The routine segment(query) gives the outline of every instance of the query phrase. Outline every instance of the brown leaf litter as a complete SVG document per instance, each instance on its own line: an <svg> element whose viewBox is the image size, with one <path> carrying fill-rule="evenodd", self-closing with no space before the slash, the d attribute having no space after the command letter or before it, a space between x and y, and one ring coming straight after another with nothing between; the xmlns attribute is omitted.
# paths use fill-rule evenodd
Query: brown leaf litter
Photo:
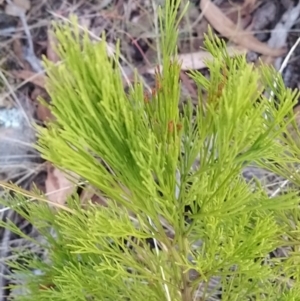
<svg viewBox="0 0 300 301"><path fill-rule="evenodd" d="M200 7L205 19L196 22L195 25L199 35L198 40L202 40L205 27L200 26L207 23L211 26L223 36L229 39L227 50L231 56L245 54L250 51L254 51L272 57L283 55L285 51L283 48L272 48L265 43L258 40L249 29L249 24L252 19L252 14L257 8L258 0L245 0L242 5L232 5L231 2L223 1L221 5L217 6L209 0L201 0ZM141 9L138 14L146 18L136 17L130 18L124 17L125 12L122 12L122 6L118 1L118 11L113 10L114 15L105 10L105 6L101 7L100 16L96 22L92 22L87 8L79 17L80 24L93 32L99 33L105 28L101 20L107 21L107 24L111 24L124 21L125 26L129 31L122 35L129 35L137 48L141 52L144 65L147 60L152 48L147 51L143 49L138 42L141 35L145 34L145 26L141 26L140 22L144 23L143 19L151 17L151 12L145 9ZM185 72L192 69L196 70L200 70L206 67L205 61L212 59L210 54L197 48L198 50L181 53L177 56L182 65L181 81L192 96L197 97L197 90L191 85ZM45 89L45 83L48 77L43 73L35 73L22 57L22 53L21 44L16 46L15 52L23 66L23 70L13 71L15 78L34 84L35 88L31 94L31 98L35 103L39 96L47 96ZM55 51L57 41L55 39L49 26L48 26L46 40L37 42L45 48L46 57L54 63L58 62L59 58ZM68 182L64 176L54 169L48 169L47 188L46 193L51 192L63 186ZM52 114L47 107L38 102L37 105L37 116L40 121L45 122L53 118ZM15 0L14 4L26 11L30 8L30 11L34 11L33 6L30 1ZM64 11L64 15L68 17L68 10L66 6L62 4L54 9L57 11ZM150 74L154 74L154 68L145 67L143 68L138 67L138 71L145 71ZM197 19L199 14L196 10L196 6L190 8ZM63 202L64 195L56 195L55 197L59 202ZM154 32L150 21L146 28L150 33ZM93 198L96 194L94 196L86 195L82 197L85 201L88 198ZM129 9L138 11L139 4L135 9L134 5ZM82 3L80 2L77 7L81 7ZM97 29L93 28L97 23ZM198 42L193 45L201 45ZM138 29L138 33L134 32Z"/></svg>
<svg viewBox="0 0 300 301"><path fill-rule="evenodd" d="M8 15L15 16L17 17L21 15L19 14L24 14L30 9L31 5L30 1L28 0L13 0L9 2L8 2L5 7L5 13Z"/></svg>
<svg viewBox="0 0 300 301"><path fill-rule="evenodd" d="M233 42L248 49L265 55L274 56L281 56L286 53L286 49L278 48L271 48L265 43L260 42L257 38L254 37L252 33L238 28L216 5L209 0L201 0L200 7L205 17L209 22L212 27L216 30L221 33L221 35L229 39Z"/></svg>
<svg viewBox="0 0 300 301"><path fill-rule="evenodd" d="M181 63L181 70L185 71L192 70L199 70L207 67L206 62L213 59L213 57L209 52L205 51L197 51L199 52L189 53L179 54L176 59ZM248 53L246 49L238 46L230 46L228 47L227 48L228 54L233 57L234 56ZM153 68L146 69L149 74L155 74L155 71L157 67ZM162 66L160 66L160 70L162 70Z"/></svg>
<svg viewBox="0 0 300 301"><path fill-rule="evenodd" d="M46 192L47 197L49 201L57 204L64 205L68 197L74 193L76 189L76 181L80 178L76 174L72 173L68 174L53 166L49 163L47 166L47 178L45 182Z"/></svg>
<svg viewBox="0 0 300 301"><path fill-rule="evenodd" d="M46 81L46 77L44 74L40 74L29 70L19 70L17 71L12 71L12 73L16 78L24 80L32 83L41 88L45 88Z"/></svg>

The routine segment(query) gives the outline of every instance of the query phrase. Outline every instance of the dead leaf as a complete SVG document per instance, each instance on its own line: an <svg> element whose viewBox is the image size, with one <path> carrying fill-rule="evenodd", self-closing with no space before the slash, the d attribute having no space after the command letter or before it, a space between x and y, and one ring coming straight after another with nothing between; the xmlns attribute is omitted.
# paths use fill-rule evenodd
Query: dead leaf
<svg viewBox="0 0 300 301"><path fill-rule="evenodd" d="M219 8L224 14L228 18L236 25L236 28L243 29L247 28L247 26L251 23L252 17L250 14L247 14L243 13L242 8L240 5L234 5L230 2L223 2L222 4L218 6Z"/></svg>
<svg viewBox="0 0 300 301"><path fill-rule="evenodd" d="M242 6L242 13L248 15L252 13L255 9L256 8L256 4L257 0L245 0Z"/></svg>
<svg viewBox="0 0 300 301"><path fill-rule="evenodd" d="M103 206L107 206L107 202L106 201L97 191L97 190L91 187L86 187L83 191L80 196L81 203L83 206L88 205L88 202L92 202L93 204L97 204Z"/></svg>
<svg viewBox="0 0 300 301"><path fill-rule="evenodd" d="M19 71L14 71L12 72L15 77L32 83L42 88L45 88L46 80L46 75L37 73L27 70L21 70Z"/></svg>
<svg viewBox="0 0 300 301"><path fill-rule="evenodd" d="M36 44L39 46L41 46L41 48L46 49L48 44L48 41L42 40L44 41L36 41Z"/></svg>
<svg viewBox="0 0 300 301"><path fill-rule="evenodd" d="M191 83L190 80L191 80L189 76L183 71L181 71L180 74L180 79L182 83L183 86L186 87L187 91L188 91L190 96L193 98L197 98L198 94L197 90L195 88Z"/></svg>
<svg viewBox="0 0 300 301"><path fill-rule="evenodd" d="M265 65L273 66L276 59L274 57L268 56L264 56L264 55L260 57L259 60L256 65L258 66L262 64L263 63Z"/></svg>
<svg viewBox="0 0 300 301"><path fill-rule="evenodd" d="M22 14L25 14L26 12L26 10L24 8L20 7L15 4L11 2L12 3L8 3L5 7L5 14L16 17L18 17Z"/></svg>
<svg viewBox="0 0 300 301"><path fill-rule="evenodd" d="M82 204L86 204L91 200L95 193L95 189L84 189L80 195L80 199Z"/></svg>
<svg viewBox="0 0 300 301"><path fill-rule="evenodd" d="M47 107L40 103L39 103L37 107L37 116L39 120L44 122L44 123L48 121L53 120L55 119L51 112L51 110Z"/></svg>
<svg viewBox="0 0 300 301"><path fill-rule="evenodd" d="M50 200L48 200L39 194L36 193L31 191L26 190L15 184L12 184L5 182L0 181L0 187L11 190L29 198L29 200L34 200L38 201L45 202L48 204L53 206L53 208L59 208L71 213L74 213L74 211L66 206L53 202Z"/></svg>
<svg viewBox="0 0 300 301"><path fill-rule="evenodd" d="M24 67L24 62L25 62L22 49L22 44L19 37L16 34L15 37L14 36L12 47L13 45L13 51L20 63L21 63L22 67Z"/></svg>
<svg viewBox="0 0 300 301"><path fill-rule="evenodd" d="M30 2L29 0L13 0L13 2L9 2L5 7L5 14L17 17L21 15L26 13L30 8L31 7Z"/></svg>
<svg viewBox="0 0 300 301"><path fill-rule="evenodd" d="M204 51L198 51L198 52L183 54L178 55L178 60L181 64L181 70L185 71L190 70L197 70L202 69L207 67L206 65L206 61L209 60L213 59L212 55L208 52ZM230 46L226 48L228 53L231 56L246 54L247 52L245 48L234 46ZM145 72L152 74L156 73L155 72L155 68L150 68Z"/></svg>
<svg viewBox="0 0 300 301"><path fill-rule="evenodd" d="M24 59L24 55L22 47L21 38L21 37L19 34L15 34L13 37L13 43L12 45L13 51L19 63L23 70L31 70L30 64Z"/></svg>
<svg viewBox="0 0 300 301"><path fill-rule="evenodd" d="M30 1L28 0L13 0L13 3L17 6L25 10L26 11L28 11L30 9L31 5Z"/></svg>
<svg viewBox="0 0 300 301"><path fill-rule="evenodd" d="M37 104L36 112L38 120L39 120L45 123L46 122L55 119L51 112L51 110L42 103L40 102L38 98L40 97L45 100L47 101L49 98L49 96L45 90L39 87L35 87L35 88L31 94L31 100Z"/></svg>
<svg viewBox="0 0 300 301"><path fill-rule="evenodd" d="M285 49L279 48L273 48L269 47L266 43L262 43L257 39L249 32L242 30L238 29L236 25L228 18L227 18L219 8L209 0L201 0L200 7L205 17L209 22L214 29L221 33L224 37L228 38L235 43L247 48L249 50L257 52L263 54L277 57L282 55L286 52Z"/></svg>
<svg viewBox="0 0 300 301"><path fill-rule="evenodd" d="M56 52L55 47L57 44L57 40L53 34L53 33L49 28L48 30L48 35L47 33L48 38L47 49L46 54L48 59L54 63L57 63L60 59L57 53Z"/></svg>
<svg viewBox="0 0 300 301"><path fill-rule="evenodd" d="M66 202L67 198L75 191L76 187L74 183L70 180L70 176L75 177L73 178L78 180L78 176L74 174L66 175L65 173L49 164L48 163L47 169L48 173L46 181L45 180L46 194L47 196L49 201L62 205Z"/></svg>
<svg viewBox="0 0 300 301"><path fill-rule="evenodd" d="M92 198L91 199L92 203L95 204L101 205L106 207L108 206L107 202L104 197L99 196L101 195L94 194Z"/></svg>
<svg viewBox="0 0 300 301"><path fill-rule="evenodd" d="M48 100L49 98L49 96L45 90L46 89L44 89L40 87L36 86L30 95L31 100L34 102L38 101L38 98L41 97L44 99Z"/></svg>

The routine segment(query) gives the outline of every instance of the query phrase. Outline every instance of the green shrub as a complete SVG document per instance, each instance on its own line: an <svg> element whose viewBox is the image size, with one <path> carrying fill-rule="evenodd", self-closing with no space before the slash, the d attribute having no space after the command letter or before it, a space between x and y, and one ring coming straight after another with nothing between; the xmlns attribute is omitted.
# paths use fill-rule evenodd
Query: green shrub
<svg viewBox="0 0 300 301"><path fill-rule="evenodd" d="M45 242L35 242L41 248L47 250L46 259L40 259L34 253L20 254L23 258L21 263L8 262L16 272L24 274L26 294L18 296L15 300L160 300L213 300L214 296L222 293L222 300L297 300L300 295L299 234L299 200L297 186L300 182L297 172L299 149L289 134L288 127L296 128L292 111L299 93L286 89L280 76L269 67L263 66L258 69L247 63L244 56L229 58L224 43L210 33L206 40L206 48L213 54L214 60L207 63L210 74L209 80L199 72L192 72L191 77L199 88L199 99L196 106L189 102L179 111L180 93L180 62L170 58L176 56L177 24L172 4L161 17L163 68L156 73L156 90L149 96L137 79L128 94L124 92L121 73L117 66L118 58L108 57L105 41L91 42L86 32L83 36L70 26L57 26L56 35L59 41L59 53L64 62L58 66L47 63L49 70L48 90L52 99L51 110L56 119L45 128L40 128L38 148L44 158L64 170L78 174L88 185L92 185L107 202L107 206L92 204L83 208L77 196L69 198L67 206L55 211L40 197L37 202L28 202L28 197L19 195L5 202L11 206L22 203L15 209L33 224L45 238ZM283 193L269 197L258 181L246 182L242 175L243 169L252 165L267 169L295 183ZM289 248L289 257L269 258L269 253L283 247ZM3 226L20 233L15 224L2 222ZM268 99L263 91L273 91L274 97ZM31 270L40 270L39 275Z"/></svg>

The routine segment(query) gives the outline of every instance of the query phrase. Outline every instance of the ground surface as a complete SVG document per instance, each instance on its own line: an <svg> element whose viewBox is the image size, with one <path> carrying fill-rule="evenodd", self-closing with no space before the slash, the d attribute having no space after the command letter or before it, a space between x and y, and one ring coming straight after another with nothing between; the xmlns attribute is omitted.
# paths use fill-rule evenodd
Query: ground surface
<svg viewBox="0 0 300 301"><path fill-rule="evenodd" d="M36 176L49 172L47 165L37 160L38 154L30 151L28 144L35 138L30 130L30 119L43 123L49 116L49 112L36 101L38 97L49 99L44 88L45 80L45 72L41 63L42 55L55 62L57 58L52 46L55 42L51 34L51 21L63 22L73 14L77 16L81 25L89 29L91 33L98 37L105 30L109 41L114 46L119 38L124 59L122 63L125 76L124 83L132 79L133 69L137 68L148 87L153 85L153 68L157 63L157 53L156 40L158 36L157 24L152 23L157 12L157 5L164 1L135 0L60 1L16 0L12 1L0 1L0 54L0 81L1 85L0 96L0 127L1 157L0 180L14 179L28 183ZM259 0L231 1L221 0L213 1L215 7L210 7L210 1L205 0L191 2L188 10L180 25L179 41L178 45L184 68L181 75L183 99L188 95L195 99L197 91L184 72L191 69L205 70L203 63L206 54L201 51L203 44L203 37L209 25L216 29L215 32L226 38L230 49L246 51L250 61L258 63L260 59L279 68L286 53L272 57L274 50L282 48L290 49L299 37L300 17L300 6L296 0ZM300 81L300 65L299 60L300 46L294 52L283 74L287 87L297 88ZM214 18L218 12L222 15ZM183 0L182 7L187 3ZM43 185L44 178L39 184ZM20 169L20 162L24 168ZM24 123L26 131L24 136Z"/></svg>
<svg viewBox="0 0 300 301"><path fill-rule="evenodd" d="M152 68L157 64L157 53L156 40L158 36L157 25L152 23L157 12L157 5L163 4L163 0L100 0L96 1L78 0L71 1L63 0L23 0L0 1L0 181L14 180L30 189L33 181L46 193L62 202L66 194L61 195L53 194L55 190L66 184L64 176L41 160L30 145L34 140L34 133L30 124L32 120L42 123L51 117L48 111L36 101L40 96L51 102L44 87L45 73L41 61L43 55L57 63L57 58L52 46L55 42L51 34L51 21L63 22L73 14L77 16L81 25L99 37L104 30L112 46L116 44L117 39L121 39L121 51L124 58L122 64L126 77L124 82L132 80L133 69L137 68L147 87L153 86ZM188 94L193 100L198 93L184 72L190 69L206 70L203 66L204 53L200 51L208 25L212 26L217 34L224 35L229 46L247 52L248 60L257 63L261 58L264 62L273 64L278 70L286 54L274 56L275 50L282 47L291 48L300 35L300 1L286 0L255 0L235 1L219 0L213 1L214 7L209 6L211 1L199 1L192 0L187 13L180 25L179 51L184 64L181 76L182 84L183 102ZM300 45L294 52L283 74L286 85L296 89L300 84ZM253 169L245 171L245 177L250 178L255 174L262 179L270 193L275 190L282 181L275 176ZM1 258L9 256L9 245L22 244L16 237L2 230ZM31 227L22 221L12 212L8 210L3 213L3 218L9 216L14 219L28 232L33 231ZM1 274L10 273L0 262ZM0 301L5 300L5 295L10 292L1 291ZM5 283L4 277L0 277L0 286ZM220 18L213 18L217 13L221 13ZM182 0L182 7L187 1Z"/></svg>

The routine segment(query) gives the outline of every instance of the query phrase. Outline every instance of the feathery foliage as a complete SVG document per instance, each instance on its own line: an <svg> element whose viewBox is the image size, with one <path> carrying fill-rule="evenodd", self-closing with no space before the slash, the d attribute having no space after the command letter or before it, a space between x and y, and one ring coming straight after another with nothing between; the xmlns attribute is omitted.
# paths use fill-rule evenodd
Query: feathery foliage
<svg viewBox="0 0 300 301"><path fill-rule="evenodd" d="M176 58L177 24L176 18L177 4L167 4L161 16L163 65L156 73L156 87L149 96L137 79L128 94L123 90L121 71L117 67L118 57L109 57L104 36L102 42L92 42L87 33L82 34L76 27L62 25L55 27L59 45L58 51L63 61L59 66L47 62L49 78L48 88L52 101L51 110L56 119L45 128L39 128L39 142L37 147L44 158L64 170L75 172L90 185L96 188L107 202L107 206L92 204L83 208L75 195L67 201L69 210L54 210L44 202L28 202L28 198L18 195L4 202L13 206L35 226L46 240L35 244L48 251L42 259L28 249L28 254L19 254L22 261L9 263L17 274L24 274L26 293L15 298L19 301L52 300L170 300L174 301L213 300L217 295L224 300L296 300L300 294L299 211L297 189L292 187L284 193L270 198L259 183L247 183L242 176L242 169L249 165L262 167L281 175L299 185L300 179L296 171L299 164L299 149L289 134L289 127L296 127L292 111L299 93L285 88L281 78L274 70L265 66L256 69L242 56L230 58L226 51L225 44L210 32L206 40L206 48L213 54L214 60L206 63L211 74L209 79L196 71L190 74L199 89L199 99L196 107L188 102L180 112L180 63ZM269 253L280 247L291 247L289 258L268 258ZM15 224L2 222L2 226L24 236ZM263 92L271 89L277 101L268 99ZM276 77L278 82L275 89L273 84Z"/></svg>

